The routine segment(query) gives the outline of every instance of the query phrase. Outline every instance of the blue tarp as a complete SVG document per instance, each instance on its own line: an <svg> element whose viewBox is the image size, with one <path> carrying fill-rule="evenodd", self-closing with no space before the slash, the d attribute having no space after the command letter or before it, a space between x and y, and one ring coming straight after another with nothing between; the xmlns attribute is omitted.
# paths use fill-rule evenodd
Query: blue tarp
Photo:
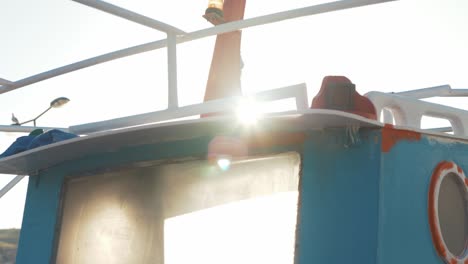
<svg viewBox="0 0 468 264"><path fill-rule="evenodd" d="M42 134L42 130L36 130L32 132L27 136L18 137L15 142L4 152L0 154L0 158L9 156L31 149L50 144L61 141L66 140L77 137L77 135L61 131L61 130L54 129Z"/></svg>

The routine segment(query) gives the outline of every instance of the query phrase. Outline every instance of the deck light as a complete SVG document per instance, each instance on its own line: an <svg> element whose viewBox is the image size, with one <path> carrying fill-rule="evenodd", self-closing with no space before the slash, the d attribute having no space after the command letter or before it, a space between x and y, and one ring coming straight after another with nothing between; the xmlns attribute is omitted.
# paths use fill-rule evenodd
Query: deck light
<svg viewBox="0 0 468 264"><path fill-rule="evenodd" d="M64 105L70 101L71 100L65 97L61 97L54 99L50 104L50 108L58 108Z"/></svg>
<svg viewBox="0 0 468 264"><path fill-rule="evenodd" d="M209 0L208 7L205 12L205 14L211 13L213 12L218 14L219 16L223 17L223 10L224 0Z"/></svg>
<svg viewBox="0 0 468 264"><path fill-rule="evenodd" d="M209 0L208 7L205 12L206 13L202 16L214 25L218 25L225 22L224 19L224 14L223 10L224 0Z"/></svg>
<svg viewBox="0 0 468 264"><path fill-rule="evenodd" d="M33 122L34 128L36 125L36 120L39 118L51 109L54 108L58 108L64 105L70 101L71 100L65 97L60 97L58 98L57 98L52 101L51 102L49 107L37 116L34 118L24 122L19 123L19 122L16 117L12 113L12 121L15 123L12 125L22 125L31 122Z"/></svg>

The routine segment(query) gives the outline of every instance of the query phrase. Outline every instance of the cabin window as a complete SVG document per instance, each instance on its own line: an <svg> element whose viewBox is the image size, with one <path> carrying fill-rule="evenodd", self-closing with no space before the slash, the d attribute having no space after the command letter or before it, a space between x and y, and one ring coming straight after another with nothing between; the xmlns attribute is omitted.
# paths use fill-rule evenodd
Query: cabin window
<svg viewBox="0 0 468 264"><path fill-rule="evenodd" d="M455 255L460 256L464 253L465 247L468 241L466 229L467 217L466 218L467 212L467 194L464 182L454 173L451 173L442 179L440 187L438 203L438 212L439 220L442 236L449 250Z"/></svg>
<svg viewBox="0 0 468 264"><path fill-rule="evenodd" d="M154 263L158 264L217 263L294 263L295 235L298 206L298 191L300 164L300 156L296 153L286 153L278 155L233 161L226 171L206 161L192 161L180 163L130 169L71 179L66 182L63 203L62 221L59 236L56 263Z"/></svg>
<svg viewBox="0 0 468 264"><path fill-rule="evenodd" d="M429 221L434 245L439 255L449 263L466 263L468 260L467 252L468 238L468 210L468 180L465 176L461 168L452 162L441 162L436 168L431 180L429 195Z"/></svg>

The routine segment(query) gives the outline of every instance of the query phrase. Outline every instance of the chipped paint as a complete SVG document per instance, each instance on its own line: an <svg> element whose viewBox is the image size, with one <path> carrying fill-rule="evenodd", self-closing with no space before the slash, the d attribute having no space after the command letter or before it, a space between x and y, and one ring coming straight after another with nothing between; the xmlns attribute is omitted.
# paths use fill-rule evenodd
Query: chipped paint
<svg viewBox="0 0 468 264"><path fill-rule="evenodd" d="M390 124L385 124L384 128L382 130L382 138L381 151L386 153L390 151L393 147L397 143L402 140L413 141L419 141L421 138L421 133L413 131L393 128L395 127L394 126Z"/></svg>
<svg viewBox="0 0 468 264"><path fill-rule="evenodd" d="M467 140L455 137L450 135L442 135L438 136L432 135L427 135L423 133L425 137L428 141L428 143L432 145L436 143L449 144L449 145L456 144L467 144L468 142Z"/></svg>

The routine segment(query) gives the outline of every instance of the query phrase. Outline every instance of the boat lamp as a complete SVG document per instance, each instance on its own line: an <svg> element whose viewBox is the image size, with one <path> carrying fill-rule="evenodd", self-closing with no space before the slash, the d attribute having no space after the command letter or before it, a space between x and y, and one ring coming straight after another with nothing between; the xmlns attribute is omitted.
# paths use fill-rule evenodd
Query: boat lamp
<svg viewBox="0 0 468 264"><path fill-rule="evenodd" d="M205 11L205 14L202 16L214 25L218 25L223 23L225 22L224 18L224 14L223 10L224 0L209 0L208 7Z"/></svg>
<svg viewBox="0 0 468 264"><path fill-rule="evenodd" d="M49 107L37 116L34 118L27 121L23 122L20 123L16 117L15 117L13 113L12 117L13 125L23 125L28 123L33 122L33 126L36 127L36 122L38 118L39 118L53 108L58 108L64 105L70 101L71 100L65 97L60 97L58 98L57 98L52 101L51 102Z"/></svg>
<svg viewBox="0 0 468 264"><path fill-rule="evenodd" d="M58 108L64 105L70 101L71 100L65 97L60 97L58 98L57 98L52 101L51 100L50 107L53 108Z"/></svg>

